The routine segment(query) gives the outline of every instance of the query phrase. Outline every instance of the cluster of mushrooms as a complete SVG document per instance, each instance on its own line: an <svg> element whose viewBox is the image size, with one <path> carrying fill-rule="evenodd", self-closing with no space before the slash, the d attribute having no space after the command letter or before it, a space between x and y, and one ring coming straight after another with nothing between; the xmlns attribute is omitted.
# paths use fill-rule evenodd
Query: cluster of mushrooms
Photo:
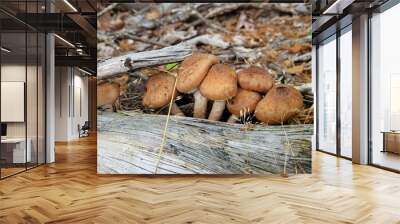
<svg viewBox="0 0 400 224"><path fill-rule="evenodd" d="M188 94L193 94L194 98L193 118L206 118L207 114L207 104L209 100L214 101L211 110L208 114L208 120L219 121L226 107L231 115L227 122L234 123L245 113L254 113L256 118L260 121L269 124L281 124L285 123L298 112L303 108L303 96L297 89L291 86L281 84L275 85L274 78L264 69L254 66L240 70L237 74L231 66L219 63L219 58L211 54L199 53L194 53L183 61L178 70L177 77L167 74L159 74L151 76L147 81L142 104L147 108L156 109L161 108L169 104L172 97L173 103L171 110L171 114L179 116L185 116L174 101L179 93Z"/></svg>

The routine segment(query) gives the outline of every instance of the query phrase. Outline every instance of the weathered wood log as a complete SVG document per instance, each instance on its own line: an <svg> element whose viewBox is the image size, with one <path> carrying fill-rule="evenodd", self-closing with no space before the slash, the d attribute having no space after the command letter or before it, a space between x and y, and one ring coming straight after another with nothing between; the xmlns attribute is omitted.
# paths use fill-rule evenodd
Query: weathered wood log
<svg viewBox="0 0 400 224"><path fill-rule="evenodd" d="M106 59L102 61L98 61L97 76L98 80L112 77L112 76L133 70L139 68L165 64L173 62L178 62L184 60L185 57L191 54L195 46L200 43L210 45L224 49L229 48L229 43L225 42L222 36L217 34L213 35L205 34L188 40L175 45L155 50L139 52L134 52L130 53L120 56Z"/></svg>
<svg viewBox="0 0 400 224"><path fill-rule="evenodd" d="M128 54L104 60L98 62L97 73L97 78L100 79L108 78L114 75L122 73L127 72L134 69L154 65L165 64L173 62L181 61L192 52L192 47L188 45L175 45L172 46L150 51L128 53Z"/></svg>
<svg viewBox="0 0 400 224"><path fill-rule="evenodd" d="M249 130L244 130L242 124L231 124L187 117L177 117L171 116L167 130L166 141L159 165L157 174L286 174L311 173L311 145L312 125L301 125L269 126L258 124ZM98 112L98 174L154 174L166 119L166 115L155 115L134 113L126 114L106 112Z"/></svg>

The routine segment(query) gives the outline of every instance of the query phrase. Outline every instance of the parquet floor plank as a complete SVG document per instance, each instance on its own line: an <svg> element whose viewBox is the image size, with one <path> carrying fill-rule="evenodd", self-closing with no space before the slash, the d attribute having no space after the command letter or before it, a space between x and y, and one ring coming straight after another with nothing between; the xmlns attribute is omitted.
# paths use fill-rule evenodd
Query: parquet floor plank
<svg viewBox="0 0 400 224"><path fill-rule="evenodd" d="M42 166L10 178L0 181L0 223L119 223L157 223L161 224L192 223L233 223L371 223L378 224L395 223L400 224L400 175L368 166L355 165L348 161L318 152L313 152L313 174L295 176L287 178L276 176L255 177L243 176L184 176L153 177L121 175L96 175L96 140L94 136L73 142L56 145L56 163Z"/></svg>

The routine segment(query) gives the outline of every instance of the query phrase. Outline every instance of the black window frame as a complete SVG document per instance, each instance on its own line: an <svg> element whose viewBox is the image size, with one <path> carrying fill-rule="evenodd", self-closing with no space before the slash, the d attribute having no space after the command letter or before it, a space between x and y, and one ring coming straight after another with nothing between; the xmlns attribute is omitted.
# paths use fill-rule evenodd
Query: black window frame
<svg viewBox="0 0 400 224"><path fill-rule="evenodd" d="M2 168L0 162L0 180L3 180L29 170L40 166L46 164L47 160L47 33L36 29L25 23L23 25L25 29L18 31L6 31L2 30L2 23L0 23L0 46L2 46L2 33L20 33L21 35L25 35L25 82L24 93L25 97L24 104L25 140L25 169L6 176L2 175ZM36 151L36 162L29 165L33 165L28 167L27 156L27 149L28 145L27 142L28 136L27 126L28 128L27 107L27 77L28 73L27 69L28 63L28 33L36 35L36 105ZM42 79L44 91L43 94L44 98L42 100L44 113L43 117L39 118L39 81L38 83L39 71L38 67L40 66L39 59L39 37L42 33L42 48L40 52L44 54L41 56L44 61L42 69ZM44 154L43 162L39 162L39 119L43 122L43 147L42 151ZM45 3L48 1L38 0L18 0L25 5L25 17L27 14L27 7L28 3L36 3L36 11L39 12L39 3ZM12 13L1 7L1 2L0 4L0 12L12 16ZM5 56L0 52L0 83L1 81L2 56ZM0 92L0 111L1 109L1 90ZM18 22L23 23L22 21L15 17ZM1 155L1 143L0 145L0 159ZM1 114L0 117L0 124L1 120ZM47 6L45 10L47 11Z"/></svg>

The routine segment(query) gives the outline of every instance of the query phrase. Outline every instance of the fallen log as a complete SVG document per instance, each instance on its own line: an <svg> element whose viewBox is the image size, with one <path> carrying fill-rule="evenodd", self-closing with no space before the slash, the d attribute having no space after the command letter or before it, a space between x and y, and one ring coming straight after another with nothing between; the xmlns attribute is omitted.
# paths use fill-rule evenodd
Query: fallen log
<svg viewBox="0 0 400 224"><path fill-rule="evenodd" d="M184 45L180 44L155 50L140 52L135 52L120 56L107 59L103 61L98 61L97 73L97 77L99 80L102 79L109 78L115 75L127 72L134 69L156 65L165 64L173 62L181 61L192 52L192 47L188 45Z"/></svg>
<svg viewBox="0 0 400 224"><path fill-rule="evenodd" d="M191 54L196 45L200 43L215 46L224 49L228 48L230 43L224 42L222 35L211 35L205 34L188 40L175 45L155 50L139 52L133 52L120 56L98 61L97 73L97 77L99 80L107 78L139 68L165 64L175 62L183 61L185 57Z"/></svg>
<svg viewBox="0 0 400 224"><path fill-rule="evenodd" d="M187 117L177 117L171 116L169 122L164 149L159 164L157 174L286 174L311 173L311 137L313 130L312 125L297 125L269 126L258 124L248 130L241 124L231 124L223 122L217 122ZM166 116L135 113L126 114L107 112L98 112L98 174L154 174L156 169Z"/></svg>

